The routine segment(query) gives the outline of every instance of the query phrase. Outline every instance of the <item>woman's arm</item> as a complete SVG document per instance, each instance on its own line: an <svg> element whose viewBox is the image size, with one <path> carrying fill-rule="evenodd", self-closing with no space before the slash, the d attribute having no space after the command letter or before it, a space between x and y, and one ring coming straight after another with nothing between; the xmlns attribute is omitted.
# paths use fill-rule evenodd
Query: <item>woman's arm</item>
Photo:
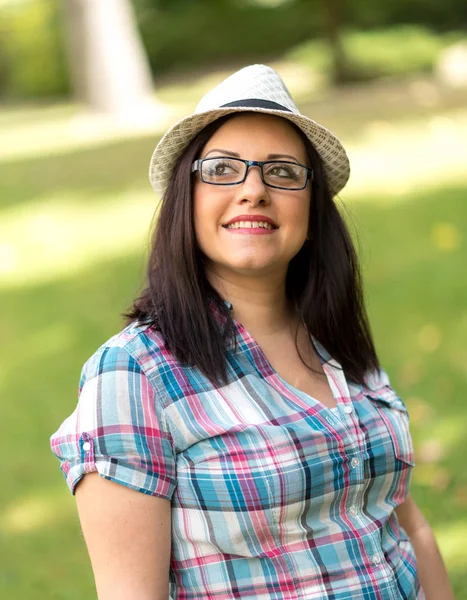
<svg viewBox="0 0 467 600"><path fill-rule="evenodd" d="M427 600L455 600L452 588L449 581L446 569L431 528L413 499L409 494L404 503L395 509L400 524L407 533L415 552L417 562L419 578Z"/></svg>
<svg viewBox="0 0 467 600"><path fill-rule="evenodd" d="M169 572L171 545L171 504L169 499L147 495L101 477L96 473L91 473L84 476L76 488L76 498L79 516L92 565L99 600L127 600L132 597L141 600L167 600L169 596Z"/></svg>

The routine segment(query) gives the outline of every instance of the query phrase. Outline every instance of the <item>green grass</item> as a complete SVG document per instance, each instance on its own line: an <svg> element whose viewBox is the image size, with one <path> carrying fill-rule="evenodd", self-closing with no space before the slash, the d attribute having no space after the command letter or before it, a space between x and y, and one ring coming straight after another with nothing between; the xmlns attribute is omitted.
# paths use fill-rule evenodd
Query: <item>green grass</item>
<svg viewBox="0 0 467 600"><path fill-rule="evenodd" d="M465 276L466 246L464 235L467 226L466 185L457 187L447 185L418 194L408 194L404 202L391 205L377 202L357 205L353 213L359 227L370 318L381 360L388 372L394 387L406 401L411 417L411 428L416 451L416 464L412 492L438 536L454 585L457 599L467 599L466 550L462 540L467 532L467 476L463 454L465 442L467 362L467 289Z"/></svg>
<svg viewBox="0 0 467 600"><path fill-rule="evenodd" d="M0 325L4 342L0 347L0 390L3 428L0 443L3 460L0 529L0 597L34 600L71 600L94 597L92 575L75 508L48 443L49 436L75 407L80 367L96 348L123 326L118 316L137 292L143 275L147 233L156 202L147 182L147 165L154 141L150 136L45 156L0 161L0 252L7 252L5 241L15 244L19 260L14 276L0 273ZM438 184L418 188L413 182L405 194L393 196L386 181L378 192L342 194L353 229L357 229L370 317L378 352L394 386L409 406L417 459L412 492L437 534L459 600L467 600L465 537L467 533L467 478L463 454L467 409L465 395L467 376L467 284L465 279L467 215L467 178L454 185L439 170ZM412 130L405 139L401 130L401 148L410 142ZM137 231L137 237L127 235L128 230Z"/></svg>

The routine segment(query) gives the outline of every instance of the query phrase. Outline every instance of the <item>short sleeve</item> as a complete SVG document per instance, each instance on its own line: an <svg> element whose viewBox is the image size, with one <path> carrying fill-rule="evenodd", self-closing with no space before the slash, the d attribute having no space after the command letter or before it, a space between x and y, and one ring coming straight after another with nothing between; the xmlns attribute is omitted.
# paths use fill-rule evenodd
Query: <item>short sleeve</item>
<svg viewBox="0 0 467 600"><path fill-rule="evenodd" d="M166 423L163 409L153 387L137 361L122 347L105 347L98 350L85 364L81 374L78 403L74 411L50 438L51 449L59 460L70 491L74 494L76 485L86 473L97 472L103 477L149 495L171 498L176 485L176 462L171 435Z"/></svg>

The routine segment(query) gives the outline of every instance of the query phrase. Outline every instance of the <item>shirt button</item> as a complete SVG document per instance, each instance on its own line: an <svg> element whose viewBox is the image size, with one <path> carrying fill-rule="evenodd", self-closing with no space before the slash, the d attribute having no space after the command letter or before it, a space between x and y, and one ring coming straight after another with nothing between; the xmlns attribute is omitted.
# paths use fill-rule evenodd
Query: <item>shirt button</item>
<svg viewBox="0 0 467 600"><path fill-rule="evenodd" d="M353 459L352 457L351 464L352 468L356 468L360 463L360 459L355 457Z"/></svg>
<svg viewBox="0 0 467 600"><path fill-rule="evenodd" d="M358 511L357 507L353 506L349 509L350 516L356 516L358 515Z"/></svg>
<svg viewBox="0 0 467 600"><path fill-rule="evenodd" d="M378 555L374 555L372 558L372 562L376 565L381 563L381 557Z"/></svg>
<svg viewBox="0 0 467 600"><path fill-rule="evenodd" d="M90 442L84 442L82 447L85 452L87 452L91 449L91 445Z"/></svg>
<svg viewBox="0 0 467 600"><path fill-rule="evenodd" d="M353 411L352 407L348 405L347 404L344 408L344 412L348 414L352 413Z"/></svg>

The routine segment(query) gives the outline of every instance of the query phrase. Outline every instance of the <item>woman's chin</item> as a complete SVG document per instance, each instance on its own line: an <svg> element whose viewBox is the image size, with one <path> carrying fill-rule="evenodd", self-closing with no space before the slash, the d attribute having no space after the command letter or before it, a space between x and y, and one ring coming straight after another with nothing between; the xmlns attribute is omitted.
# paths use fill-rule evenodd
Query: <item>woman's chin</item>
<svg viewBox="0 0 467 600"><path fill-rule="evenodd" d="M230 270L242 275L253 276L257 276L274 272L278 267L277 262L270 259L266 259L260 260L256 257L252 259L239 260L230 262L226 265Z"/></svg>

